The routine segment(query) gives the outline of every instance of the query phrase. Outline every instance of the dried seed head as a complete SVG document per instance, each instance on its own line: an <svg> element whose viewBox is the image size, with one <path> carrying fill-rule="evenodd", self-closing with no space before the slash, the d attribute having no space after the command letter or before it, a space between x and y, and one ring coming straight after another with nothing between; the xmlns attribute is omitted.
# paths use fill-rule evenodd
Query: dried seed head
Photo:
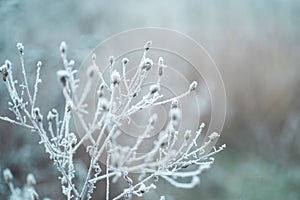
<svg viewBox="0 0 300 200"><path fill-rule="evenodd" d="M150 93L153 94L159 91L160 89L160 85L158 84L153 84L155 85L151 85L150 88Z"/></svg>
<svg viewBox="0 0 300 200"><path fill-rule="evenodd" d="M153 61L151 59L147 58L145 58L141 65L141 66L143 70L146 69L144 70L149 71L153 65Z"/></svg>
<svg viewBox="0 0 300 200"><path fill-rule="evenodd" d="M161 57L159 57L158 64L158 75L161 76L163 75L163 68L165 68L165 65L163 63L163 58Z"/></svg>
<svg viewBox="0 0 300 200"><path fill-rule="evenodd" d="M73 67L75 65L75 61L74 60L70 60L68 65L71 67Z"/></svg>
<svg viewBox="0 0 300 200"><path fill-rule="evenodd" d="M152 43L151 39L149 42L148 40L144 46L144 48L147 52L149 50L152 44Z"/></svg>
<svg viewBox="0 0 300 200"><path fill-rule="evenodd" d="M33 112L36 114L40 114L40 110L37 106L36 108L34 108Z"/></svg>
<svg viewBox="0 0 300 200"><path fill-rule="evenodd" d="M198 81L194 81L190 84L189 89L189 91L194 91L196 88L198 83L196 82Z"/></svg>
<svg viewBox="0 0 300 200"><path fill-rule="evenodd" d="M99 87L98 91L97 92L99 98L102 98L104 95L105 84L102 83Z"/></svg>
<svg viewBox="0 0 300 200"><path fill-rule="evenodd" d="M184 136L185 140L189 140L191 136L191 130L186 130Z"/></svg>
<svg viewBox="0 0 300 200"><path fill-rule="evenodd" d="M95 67L94 66L90 66L87 70L87 76L92 77L94 76L95 71Z"/></svg>
<svg viewBox="0 0 300 200"><path fill-rule="evenodd" d="M129 61L129 59L127 58L123 58L122 61L122 63L126 65Z"/></svg>
<svg viewBox="0 0 300 200"><path fill-rule="evenodd" d="M113 56L111 56L110 55L109 60L110 65L113 65L114 64L114 60L115 60Z"/></svg>
<svg viewBox="0 0 300 200"><path fill-rule="evenodd" d="M199 128L201 129L205 128L205 124L203 123L202 122Z"/></svg>
<svg viewBox="0 0 300 200"><path fill-rule="evenodd" d="M64 70L59 70L58 72L57 70L57 75L59 79L64 87L66 86L67 80L69 78L69 74L68 71Z"/></svg>
<svg viewBox="0 0 300 200"><path fill-rule="evenodd" d="M163 65L163 58L161 57L159 57L158 63L160 66Z"/></svg>
<svg viewBox="0 0 300 200"><path fill-rule="evenodd" d="M60 49L61 55L66 55L67 51L67 45L65 41L62 41L60 45Z"/></svg>
<svg viewBox="0 0 300 200"><path fill-rule="evenodd" d="M3 64L5 65L3 65L0 67L0 71L3 72L4 70L7 71L8 70L7 65Z"/></svg>
<svg viewBox="0 0 300 200"><path fill-rule="evenodd" d="M34 186L36 184L36 180L33 174L29 173L31 174L28 174L26 179L27 181L27 185L32 186Z"/></svg>
<svg viewBox="0 0 300 200"><path fill-rule="evenodd" d="M49 111L47 116L47 120L50 121L52 121L54 117L53 116L51 111Z"/></svg>
<svg viewBox="0 0 300 200"><path fill-rule="evenodd" d="M170 110L170 117L173 122L178 123L180 120L181 116L181 112L179 108L177 107L173 108Z"/></svg>
<svg viewBox="0 0 300 200"><path fill-rule="evenodd" d="M19 42L19 44L18 42L16 46L17 48L21 54L24 54L24 48L23 44Z"/></svg>
<svg viewBox="0 0 300 200"><path fill-rule="evenodd" d="M138 189L140 193L145 193L147 189L146 185L143 183L142 183L139 188L140 189Z"/></svg>
<svg viewBox="0 0 300 200"><path fill-rule="evenodd" d="M33 109L33 112L35 116L36 121L41 122L43 117L40 112L40 109L37 107Z"/></svg>
<svg viewBox="0 0 300 200"><path fill-rule="evenodd" d="M10 60L5 60L5 65L7 66L7 70L10 70L12 66L12 64Z"/></svg>
<svg viewBox="0 0 300 200"><path fill-rule="evenodd" d="M96 57L97 57L95 53L93 53L92 56L92 61L95 62L96 61Z"/></svg>
<svg viewBox="0 0 300 200"><path fill-rule="evenodd" d="M99 90L104 90L106 87L107 86L103 83L101 83L99 87Z"/></svg>
<svg viewBox="0 0 300 200"><path fill-rule="evenodd" d="M108 106L109 103L107 99L106 98L102 98L100 99L99 100L99 106L101 111L108 111L109 109L109 104Z"/></svg>
<svg viewBox="0 0 300 200"><path fill-rule="evenodd" d="M214 132L208 136L210 140L215 140L219 138L220 136L218 133Z"/></svg>
<svg viewBox="0 0 300 200"><path fill-rule="evenodd" d="M135 92L132 96L133 98L138 96L138 92Z"/></svg>
<svg viewBox="0 0 300 200"><path fill-rule="evenodd" d="M37 67L41 67L42 66L42 62L40 61L37 62Z"/></svg>
<svg viewBox="0 0 300 200"><path fill-rule="evenodd" d="M8 105L11 109L13 107L13 103L12 102L8 102Z"/></svg>
<svg viewBox="0 0 300 200"><path fill-rule="evenodd" d="M75 134L73 132L68 135L68 140L69 144L73 147L75 146L77 142L77 138Z"/></svg>
<svg viewBox="0 0 300 200"><path fill-rule="evenodd" d="M178 108L178 104L179 104L177 99L176 99L172 101L171 104L171 109L174 108Z"/></svg>
<svg viewBox="0 0 300 200"><path fill-rule="evenodd" d="M67 112L70 112L74 106L73 102L70 100L66 102L66 106Z"/></svg>
<svg viewBox="0 0 300 200"><path fill-rule="evenodd" d="M49 121L51 121L57 117L58 113L56 109L52 109L52 110L48 112L47 119Z"/></svg>
<svg viewBox="0 0 300 200"><path fill-rule="evenodd" d="M56 109L52 109L51 111L53 115L58 116L58 111Z"/></svg>
<svg viewBox="0 0 300 200"><path fill-rule="evenodd" d="M103 90L98 90L97 93L99 98L101 98L105 95L104 94Z"/></svg>
<svg viewBox="0 0 300 200"><path fill-rule="evenodd" d="M118 72L115 70L114 70L111 75L111 84L114 86L116 86L120 84L121 80L121 78L119 72Z"/></svg>
<svg viewBox="0 0 300 200"><path fill-rule="evenodd" d="M159 67L158 71L158 75L161 77L163 74L163 68L161 67Z"/></svg>
<svg viewBox="0 0 300 200"><path fill-rule="evenodd" d="M156 123L158 116L155 112L149 119L149 124L152 126L154 126L155 122Z"/></svg>
<svg viewBox="0 0 300 200"><path fill-rule="evenodd" d="M7 168L3 170L3 172L4 180L8 183L10 183L13 179L13 175L10 169Z"/></svg>
<svg viewBox="0 0 300 200"><path fill-rule="evenodd" d="M2 65L0 68L0 73L1 71L3 81L6 81L7 79L7 77L9 73L8 72L7 65Z"/></svg>
<svg viewBox="0 0 300 200"><path fill-rule="evenodd" d="M61 178L61 185L65 186L69 183L68 182L65 176L64 176L62 177Z"/></svg>

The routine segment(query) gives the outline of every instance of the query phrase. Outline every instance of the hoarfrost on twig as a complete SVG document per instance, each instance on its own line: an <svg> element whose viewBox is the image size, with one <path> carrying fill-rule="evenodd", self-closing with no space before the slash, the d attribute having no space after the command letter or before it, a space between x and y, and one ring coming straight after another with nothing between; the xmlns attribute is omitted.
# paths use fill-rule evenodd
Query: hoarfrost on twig
<svg viewBox="0 0 300 200"><path fill-rule="evenodd" d="M38 93L38 84L42 82L40 72L42 65L41 60L37 64L36 76L32 93L28 84L24 61L24 46L18 42L17 47L20 53L20 59L23 77L22 90L18 92L12 72L12 63L7 60L0 68L3 81L10 97L9 108L15 115L16 119L0 116L0 120L25 127L36 131L40 138L40 144L44 145L46 151L61 174L60 176L62 192L68 199L91 199L98 181L106 181L106 200L110 198L111 185L121 179L125 180L127 184L122 192L112 199L130 198L134 196L141 197L151 189L156 189L155 181L160 177L176 187L181 188L191 188L200 183L199 175L213 164L214 159L210 157L224 149L225 145L210 151L210 146L215 144L220 135L214 132L208 136L208 140L200 144L198 140L204 128L204 124L201 124L194 137L190 130L180 133L178 127L182 119L179 101L197 89L197 82L193 81L186 90L179 95L169 99L161 100L160 85L166 66L161 56L158 60L157 82L149 87L148 93L139 98L138 94L149 72L155 66L153 60L147 57L147 53L151 50L152 41L148 41L144 46L144 50L142 58L135 74L131 78L127 74L129 59L124 57L121 61L122 67L120 73L115 66L118 62L112 55L109 59L110 81L105 81L102 74L98 69L95 54L92 55L92 63L87 72L88 79L85 83L83 92L78 93L79 80L75 76L78 70L74 69L75 62L67 57L67 43L63 41L59 47L64 68L57 72L57 76L62 86L62 91L65 102L65 108L62 114L54 108L49 111L46 118L48 127L44 123L43 115L45 111L36 105L36 101ZM143 155L137 154L144 140L153 129L157 121L157 114L152 115L143 133L137 138L132 146L124 146L116 141L122 132L118 127L124 119L130 119L133 114L143 109L170 103L169 120L154 142L151 150ZM81 188L75 184L76 170L74 164L74 157L79 147L84 144L90 144L86 147L90 162L84 183ZM32 173L27 176L26 191L21 192L12 185L13 175L9 169L5 169L3 173L4 179L10 187L12 197L34 199L39 198L34 188L36 180ZM97 92L98 96L95 113L89 113L86 109L87 105L86 100L93 84L92 79L96 75L101 82ZM76 117L85 134L79 139L71 128L70 123L72 116ZM129 176L131 172L140 172L138 183ZM99 160L102 156L106 157L106 171L103 165ZM86 121L85 114L93 115L92 121ZM174 149L177 141L183 141L178 149ZM25 89L27 96L27 101L23 94ZM159 200L164 200L165 196L161 196ZM191 164L196 167L190 168Z"/></svg>

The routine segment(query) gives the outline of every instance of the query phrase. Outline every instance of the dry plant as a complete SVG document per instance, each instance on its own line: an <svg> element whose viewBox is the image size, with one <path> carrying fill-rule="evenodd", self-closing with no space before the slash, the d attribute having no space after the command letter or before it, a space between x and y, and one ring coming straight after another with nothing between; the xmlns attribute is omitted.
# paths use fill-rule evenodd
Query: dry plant
<svg viewBox="0 0 300 200"><path fill-rule="evenodd" d="M163 94L160 94L160 83L164 73L165 66L163 62L163 58L159 58L157 68L157 82L149 86L149 91L145 96L138 95L145 80L150 70L154 70L154 62L146 56L151 48L151 40L145 44L143 54L139 65L133 77L127 77L127 68L129 61L126 57L122 59L122 70L118 72L114 65L116 61L113 57L109 57L110 82L106 82L96 63L96 55L91 56L92 63L87 72L87 79L83 92L77 93L79 81L76 77L77 70L74 68L75 62L67 58L67 45L63 41L60 46L60 51L64 69L58 71L57 75L62 87L65 104L64 112L61 114L54 108L50 110L45 119L42 114L42 110L36 103L39 86L41 82L40 73L42 62L37 63L36 77L32 91L28 84L24 59L24 46L19 42L17 46L20 56L21 69L24 79L20 85L14 78L13 73L14 69L11 62L7 60L1 67L2 78L11 99L9 103L9 110L14 113L16 118L0 117L1 120L25 127L38 134L40 138L40 142L61 174L60 177L62 192L68 200L73 199L91 199L98 181L106 181L106 199L130 199L134 196L141 197L151 189L155 189L157 179L162 178L177 188L193 188L200 182L199 175L213 164L214 160L211 156L225 148L225 144L218 148L212 147L220 135L214 132L210 134L207 140L199 143L198 139L204 127L203 123L195 134L188 130L182 133L177 130L181 119L180 99L188 95L196 89L197 81L192 82L185 92L171 99L161 100ZM122 130L118 128L124 122L130 123L131 116L141 110L163 104L170 104L169 119L163 130L159 132L150 151L142 155L137 152L157 121L157 114L152 115L143 133L136 138L134 146L121 145L116 139L122 134ZM3 173L5 180L8 184L11 191L11 199L38 199L38 195L34 188L36 181L32 174L28 175L26 184L22 190L13 186L13 175L9 169L5 169ZM74 166L74 156L81 145L85 145L90 161L84 184L79 186L75 184L76 170ZM87 105L86 101L95 77L101 81L97 93L96 109L94 113L88 113L86 109ZM114 197L110 196L110 186L121 179L126 181L123 192ZM77 121L84 131L84 137L79 137L71 129L70 124L73 116ZM139 178L134 182L131 173L139 172ZM94 116L92 122L87 122L85 118L87 114ZM105 157L105 162L101 163L101 157ZM179 146L174 144L181 142ZM160 199L166 199L162 195Z"/></svg>

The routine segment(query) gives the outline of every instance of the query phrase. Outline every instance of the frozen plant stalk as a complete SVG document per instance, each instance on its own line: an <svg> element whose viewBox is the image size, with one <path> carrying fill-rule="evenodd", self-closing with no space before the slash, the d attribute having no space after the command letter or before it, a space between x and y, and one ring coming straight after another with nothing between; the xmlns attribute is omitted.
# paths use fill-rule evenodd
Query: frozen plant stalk
<svg viewBox="0 0 300 200"><path fill-rule="evenodd" d="M76 76L75 62L67 58L67 46L65 42L61 42L60 51L64 68L58 71L57 75L62 87L65 103L64 113L60 113L54 108L49 111L45 119L42 114L43 110L35 104L38 92L38 86L41 81L40 72L42 64L39 60L37 66L36 81L31 92L27 80L26 69L24 65L24 47L21 43L17 44L19 52L24 81L20 88L20 93L13 77L12 64L7 59L0 69L3 81L10 95L9 110L15 114L16 118L0 117L0 119L14 124L23 126L36 132L40 137L40 144L44 145L45 149L61 174L60 178L62 191L68 200L73 199L91 199L97 181L106 181L106 199L129 199L133 196L141 197L151 189L156 189L155 180L162 178L177 188L193 188L200 182L199 175L213 164L212 155L224 149L224 145L210 152L211 148L219 138L219 134L213 133L208 137L209 139L199 144L198 139L204 127L203 123L193 135L189 129L182 133L177 130L181 120L181 109L179 105L180 99L188 95L196 89L197 81L192 82L185 92L171 99L161 100L163 96L160 92L160 83L164 73L163 57L158 59L157 80L155 84L150 85L148 93L141 97L138 95L149 72L155 68L152 60L146 56L151 48L151 40L145 44L143 54L139 65L133 77L127 77L127 67L130 59L123 58L121 62L122 70L118 72L115 66L116 62L113 56L109 58L110 81L106 82L96 63L96 55L92 55L92 64L87 71L87 79L83 90L78 96L79 81ZM130 123L131 116L141 110L163 104L170 104L169 120L154 142L153 147L148 153L141 155L137 153L145 139L153 129L157 119L156 113L150 117L148 124L141 135L137 137L134 145L130 147L118 143L117 138L123 133L118 127L125 122ZM88 144L87 151L90 161L84 184L80 189L74 182L76 171L74 167L74 156L79 147L84 144ZM96 78L101 81L98 91L97 107L90 123L85 117L88 113L86 109L87 105L86 100L93 84L92 78ZM124 179L127 183L121 193L113 198L110 194L110 185L120 180ZM72 116L77 117L79 125L83 128L85 135L79 139L70 127ZM12 191L12 195L16 195L11 184L12 176L10 170L4 170L4 176ZM130 173L140 171L139 181L135 182L130 178ZM106 159L105 167L99 160L103 155ZM30 175L29 181L32 186L35 181ZM178 148L175 144L182 141ZM163 195L160 199L166 199Z"/></svg>

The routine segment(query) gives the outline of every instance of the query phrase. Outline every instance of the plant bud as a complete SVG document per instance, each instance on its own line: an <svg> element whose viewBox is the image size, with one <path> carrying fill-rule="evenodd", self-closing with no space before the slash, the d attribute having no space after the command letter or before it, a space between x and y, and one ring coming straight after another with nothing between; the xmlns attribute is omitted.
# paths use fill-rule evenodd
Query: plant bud
<svg viewBox="0 0 300 200"><path fill-rule="evenodd" d="M147 42L146 43L144 46L144 48L147 52L149 50L152 44L152 41L151 40Z"/></svg>
<svg viewBox="0 0 300 200"><path fill-rule="evenodd" d="M3 81L6 81L7 80L8 72L7 65L2 65L0 68L0 72L2 73L2 77Z"/></svg>
<svg viewBox="0 0 300 200"><path fill-rule="evenodd" d="M129 61L129 59L127 58L123 58L122 61L122 63L126 65Z"/></svg>
<svg viewBox="0 0 300 200"><path fill-rule="evenodd" d="M113 65L114 64L114 60L115 60L113 56L111 56L110 55L109 60L110 65Z"/></svg>
<svg viewBox="0 0 300 200"><path fill-rule="evenodd" d="M153 94L159 91L160 89L160 85L156 84L155 85L151 85L150 88L150 93Z"/></svg>
<svg viewBox="0 0 300 200"><path fill-rule="evenodd" d="M148 58L144 59L144 60L141 66L143 70L149 71L153 65L153 61L151 59Z"/></svg>
<svg viewBox="0 0 300 200"><path fill-rule="evenodd" d="M152 126L156 123L158 116L156 113L152 115L149 120L149 124Z"/></svg>
<svg viewBox="0 0 300 200"><path fill-rule="evenodd" d="M5 65L7 66L7 70L10 70L12 65L11 61L7 60L5 60Z"/></svg>
<svg viewBox="0 0 300 200"><path fill-rule="evenodd" d="M20 43L17 43L16 47L17 45L17 48L21 54L24 54L24 48L23 44L19 42Z"/></svg>
<svg viewBox="0 0 300 200"><path fill-rule="evenodd" d="M215 140L219 138L220 136L218 133L214 132L208 136L210 140Z"/></svg>
<svg viewBox="0 0 300 200"><path fill-rule="evenodd" d="M60 49L61 55L66 55L67 50L67 46L65 41L62 41L60 45Z"/></svg>
<svg viewBox="0 0 300 200"><path fill-rule="evenodd" d="M40 61L37 62L37 67L41 67L42 66L42 62Z"/></svg>
<svg viewBox="0 0 300 200"><path fill-rule="evenodd" d="M179 108L177 107L173 108L171 108L170 113L170 117L172 121L176 123L180 120L181 116L181 113Z"/></svg>
<svg viewBox="0 0 300 200"><path fill-rule="evenodd" d="M189 140L191 136L191 130L186 130L184 136L185 140Z"/></svg>
<svg viewBox="0 0 300 200"><path fill-rule="evenodd" d="M114 70L111 75L111 84L114 86L119 85L121 81L121 78L119 72L118 72L115 70Z"/></svg>
<svg viewBox="0 0 300 200"><path fill-rule="evenodd" d="M36 107L36 108L33 109L33 112L35 116L36 121L41 122L42 120L42 115L40 113L40 109Z"/></svg>
<svg viewBox="0 0 300 200"><path fill-rule="evenodd" d="M4 180L8 183L10 183L13 179L13 175L10 169L6 168L3 172Z"/></svg>
<svg viewBox="0 0 300 200"><path fill-rule="evenodd" d="M59 70L58 72L57 70L57 75L63 86L64 88L65 86L66 88L67 80L69 77L69 73L65 70Z"/></svg>
<svg viewBox="0 0 300 200"><path fill-rule="evenodd" d="M178 100L176 99L172 101L171 104L171 108L177 108L178 106Z"/></svg>
<svg viewBox="0 0 300 200"><path fill-rule="evenodd" d="M36 184L36 180L33 174L28 174L27 177L26 181L27 179L27 184L30 186L34 186Z"/></svg>
<svg viewBox="0 0 300 200"><path fill-rule="evenodd" d="M193 81L190 85L189 89L190 91L194 91L196 88L198 83L195 81Z"/></svg>

